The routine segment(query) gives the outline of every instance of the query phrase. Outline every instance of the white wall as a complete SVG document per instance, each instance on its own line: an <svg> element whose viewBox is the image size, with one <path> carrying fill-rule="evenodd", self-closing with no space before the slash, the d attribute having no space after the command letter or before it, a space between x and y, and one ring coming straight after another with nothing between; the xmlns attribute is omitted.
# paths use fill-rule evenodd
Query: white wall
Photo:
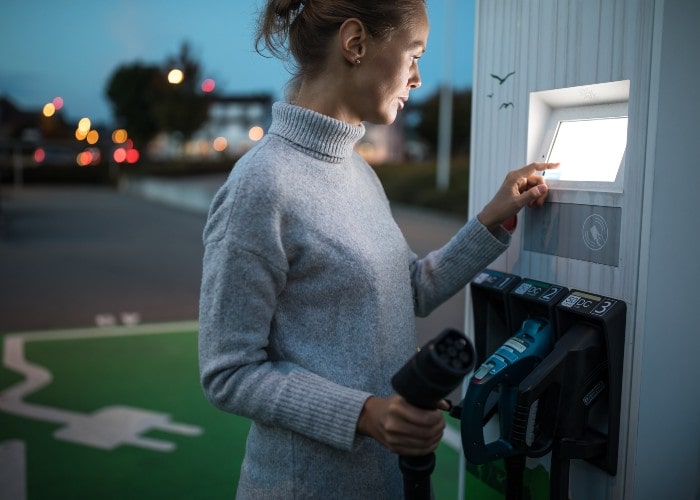
<svg viewBox="0 0 700 500"><path fill-rule="evenodd" d="M637 500L668 498L695 500L700 499L700 339L700 301L696 288L700 282L700 223L697 218L700 182L700 4L697 0L665 0L663 7L663 36L655 60L658 82L655 107L650 112L655 126L649 128L653 166L648 169L644 217L648 234L648 251L639 276L648 273L646 282L640 282L639 295L640 320L638 334L643 333L643 349L639 360L640 378L636 457L633 466L634 489L633 498Z"/></svg>

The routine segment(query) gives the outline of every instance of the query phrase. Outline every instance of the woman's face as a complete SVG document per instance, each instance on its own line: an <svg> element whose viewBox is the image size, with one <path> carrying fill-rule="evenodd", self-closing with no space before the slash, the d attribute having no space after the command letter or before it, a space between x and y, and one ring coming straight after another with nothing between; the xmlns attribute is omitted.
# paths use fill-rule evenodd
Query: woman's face
<svg viewBox="0 0 700 500"><path fill-rule="evenodd" d="M355 100L355 108L360 116L360 120L378 124L393 124L399 110L403 109L411 91L420 86L421 82L418 66L418 60L426 50L429 26L426 12L423 10L410 28L396 30L388 40L370 40L366 55L361 61L359 71L358 87L352 99Z"/></svg>

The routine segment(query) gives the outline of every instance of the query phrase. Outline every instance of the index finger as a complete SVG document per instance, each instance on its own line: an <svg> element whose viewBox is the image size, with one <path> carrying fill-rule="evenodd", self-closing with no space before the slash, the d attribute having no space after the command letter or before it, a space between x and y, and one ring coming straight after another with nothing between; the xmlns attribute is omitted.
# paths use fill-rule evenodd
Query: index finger
<svg viewBox="0 0 700 500"><path fill-rule="evenodd" d="M520 172L524 177L528 177L536 172L541 171L552 169L559 167L560 163L550 163L538 162L534 162L522 168L521 167Z"/></svg>

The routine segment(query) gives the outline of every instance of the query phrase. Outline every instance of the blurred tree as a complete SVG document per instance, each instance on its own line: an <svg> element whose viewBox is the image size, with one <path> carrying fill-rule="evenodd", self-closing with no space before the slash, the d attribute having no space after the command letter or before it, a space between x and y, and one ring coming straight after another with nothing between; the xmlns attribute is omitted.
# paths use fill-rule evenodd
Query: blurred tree
<svg viewBox="0 0 700 500"><path fill-rule="evenodd" d="M159 131L159 127L154 117L153 108L157 95L158 80L162 76L159 68L154 65L145 65L138 62L118 67L109 79L106 91L107 96L111 102L113 113L119 125L127 129L130 136L139 148L143 148Z"/></svg>
<svg viewBox="0 0 700 500"><path fill-rule="evenodd" d="M471 89L454 90L453 99L452 136L452 155L468 154L470 148L471 112ZM415 131L429 146L433 153L437 150L439 122L440 94L439 90L417 105L418 120L415 126Z"/></svg>
<svg viewBox="0 0 700 500"><path fill-rule="evenodd" d="M153 116L161 131L180 134L182 139L186 140L201 127L208 117L209 97L199 92L199 86L202 80L200 64L195 60L187 43L183 43L178 56L168 58L163 74L159 80L158 97L153 106ZM167 75L173 69L179 69L183 74L183 80L177 83L169 83Z"/></svg>
<svg viewBox="0 0 700 500"><path fill-rule="evenodd" d="M209 97L198 92L198 84L201 73L199 64L193 57L187 43L183 43L178 56L168 58L162 66L142 64L138 62L118 67L109 79L106 91L107 96L111 102L115 119L128 131L129 135L142 150L150 140L160 132L176 133L186 141L206 120L208 115ZM184 78L178 83L168 83L168 73L175 67L183 72Z"/></svg>

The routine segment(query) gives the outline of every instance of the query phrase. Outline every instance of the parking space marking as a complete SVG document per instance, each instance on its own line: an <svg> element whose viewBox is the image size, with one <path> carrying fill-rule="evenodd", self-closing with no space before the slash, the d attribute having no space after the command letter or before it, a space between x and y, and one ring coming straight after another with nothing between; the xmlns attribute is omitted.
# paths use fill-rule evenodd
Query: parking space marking
<svg viewBox="0 0 700 500"><path fill-rule="evenodd" d="M146 438L141 435L153 429L186 436L199 436L202 432L201 427L171 421L169 415L148 410L123 406L109 406L99 409L91 414L86 414L25 402L24 398L51 383L52 377L50 370L25 360L24 347L28 341L52 341L159 334L190 333L197 330L197 322L178 322L122 327L111 327L19 333L7 334L4 338L3 365L9 369L24 375L25 379L0 392L0 410L17 416L64 425L53 434L55 438L103 449L113 449L122 445L129 445L156 451L166 452L175 450L175 444L168 441Z"/></svg>

